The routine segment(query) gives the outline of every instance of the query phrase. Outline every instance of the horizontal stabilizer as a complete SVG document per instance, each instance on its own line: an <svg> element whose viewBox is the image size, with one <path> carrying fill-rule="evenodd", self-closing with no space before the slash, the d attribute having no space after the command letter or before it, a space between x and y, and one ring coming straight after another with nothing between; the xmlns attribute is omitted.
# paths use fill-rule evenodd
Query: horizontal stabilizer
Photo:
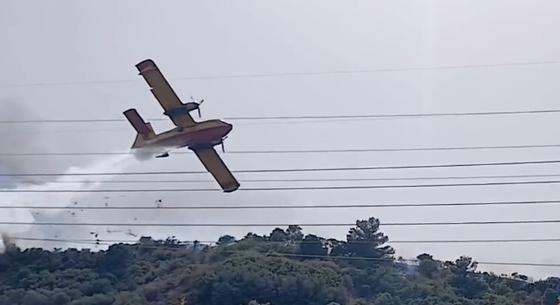
<svg viewBox="0 0 560 305"><path fill-rule="evenodd" d="M128 110L127 110L123 113L126 117L130 123L138 133L145 136L148 135L153 132L149 125L148 125L138 113L135 109L130 109Z"/></svg>

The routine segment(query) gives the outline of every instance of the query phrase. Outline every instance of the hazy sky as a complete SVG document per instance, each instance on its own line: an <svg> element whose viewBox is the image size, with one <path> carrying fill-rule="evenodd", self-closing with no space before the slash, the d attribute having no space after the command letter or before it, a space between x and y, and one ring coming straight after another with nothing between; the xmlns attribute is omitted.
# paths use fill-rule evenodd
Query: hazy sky
<svg viewBox="0 0 560 305"><path fill-rule="evenodd" d="M76 119L121 118L122 111L134 106L146 118L162 117L160 108L133 65L146 58L153 58L181 97L206 98L202 113L204 119L244 116L260 116L456 112L549 109L558 108L560 64L466 69L224 79L191 79L187 77L238 74L330 71L490 64L560 60L558 37L560 2L504 0L482 1L259 1L38 1L4 0L0 12L0 119ZM298 123L230 121L235 127L226 143L227 150L319 149L547 144L559 144L558 114L541 115L373 120ZM559 198L557 185L506 186L405 189L267 192L140 194L55 195L27 194L0 197L3 201L44 204L97 203L153 205L158 198L169 204L310 204L538 200ZM140 222L273 222L282 223L349 222L375 215L385 222L477 220L557 219L560 208L553 205L536 206L317 210L211 211L112 212L41 213L33 216L37 221ZM558 149L330 154L259 155L227 154L223 156L231 169L319 167L478 162L557 159ZM34 125L0 125L1 152L112 152L128 150L134 138L134 131L126 122ZM82 171L117 170L199 170L203 168L193 155L177 155L170 158L141 162L102 157L1 157L0 170L12 172L66 172L70 166L83 167ZM501 261L557 263L558 244L552 243L516 244L396 244L399 255L411 257L426 251L444 260L466 254L482 261ZM392 240L430 239L557 238L558 225L504 225L471 227L383 227ZM295 174L238 174L243 186L320 185L308 183L250 183L242 180L259 178L352 177L404 177L560 173L560 165L533 166ZM269 228L158 229L144 228L131 231L161 237L175 235L184 239L214 239L223 234L244 235L247 231L270 232ZM20 228L18 235L69 238L89 238L89 231L98 232L103 239L128 238L124 233L108 234L105 228L33 228ZM500 272L519 271L535 276L560 275L560 269L546 268L502 267L490 269ZM304 228L308 232L343 238L348 228ZM49 187L135 188L139 186L127 184L93 186L56 184ZM0 219L17 219L28 217L23 211L7 211ZM213 182L184 185L179 183L167 187L214 187ZM171 127L171 122L153 122L159 132ZM210 178L210 175L182 177L159 177L163 179ZM14 181L3 181L4 187L13 187Z"/></svg>

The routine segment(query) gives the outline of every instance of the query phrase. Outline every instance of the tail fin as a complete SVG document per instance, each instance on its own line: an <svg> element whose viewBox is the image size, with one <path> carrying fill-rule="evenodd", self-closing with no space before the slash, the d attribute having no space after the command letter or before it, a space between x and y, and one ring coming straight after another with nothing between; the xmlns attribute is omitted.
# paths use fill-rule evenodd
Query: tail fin
<svg viewBox="0 0 560 305"><path fill-rule="evenodd" d="M150 123L146 123L143 119L138 113L135 109L129 109L123 113L130 123L138 133L133 145L133 148L137 148L141 146L144 141L156 135Z"/></svg>
<svg viewBox="0 0 560 305"><path fill-rule="evenodd" d="M138 113L135 109L130 109L123 112L123 113L130 123L139 134L146 136L152 132L148 126L148 125Z"/></svg>

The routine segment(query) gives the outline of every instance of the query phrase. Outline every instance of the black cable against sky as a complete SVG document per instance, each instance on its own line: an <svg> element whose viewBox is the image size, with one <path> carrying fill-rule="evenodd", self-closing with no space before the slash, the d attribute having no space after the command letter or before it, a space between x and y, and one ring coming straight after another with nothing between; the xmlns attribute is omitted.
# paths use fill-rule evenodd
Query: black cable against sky
<svg viewBox="0 0 560 305"><path fill-rule="evenodd" d="M503 178L507 179L520 178L541 178L560 177L560 173L555 174L532 174L510 175L488 175L466 176L440 176L418 177L386 177L364 178L303 178L281 179L241 179L241 183L260 183L283 182L354 182L377 181L410 181L433 180L460 180L483 179L494 179ZM214 180L200 179L191 179L169 180L163 179L139 180L135 179L133 180L91 180L87 182L92 183L117 184L140 184L171 183L211 183L215 182ZM83 183L83 181L70 180L66 181L44 181L45 184L70 184ZM38 184L36 183L30 183L32 186Z"/></svg>
<svg viewBox="0 0 560 305"><path fill-rule="evenodd" d="M270 253L266 255L273 256L298 257L303 258L308 258L327 259L334 260L338 259L343 260L377 260L375 261L383 260L387 260L389 259L377 258L366 257L350 256L338 256L316 255L309 255L286 253ZM475 261L480 265L495 265L518 266L546 267L560 267L560 263L558 264L537 263L515 262L501 262L479 261ZM410 262L416 262L417 260L406 259L403 261Z"/></svg>
<svg viewBox="0 0 560 305"><path fill-rule="evenodd" d="M0 209L28 209L61 210L221 210L264 209L323 209L376 208L401 208L444 207L479 206L504 206L527 205L537 205L560 204L560 198L553 200L534 200L512 201L482 201L460 202L426 203L413 203L409 202L393 203L349 203L327 204L314 204L310 203L302 204L280 204L258 205L237 204L219 205L191 205L179 203L152 203L152 205L142 204L129 204L99 203L92 205L85 205L79 204L67 206L64 204L57 204L53 203L49 204L30 203L25 205L16 205L8 203L1 203Z"/></svg>
<svg viewBox="0 0 560 305"><path fill-rule="evenodd" d="M475 243L524 243L547 242L560 242L560 238L530 238L526 239L457 239L435 240L390 240L386 243L393 244L440 244ZM9 240L40 241L67 242L74 242L99 243L103 244L122 243L139 243L139 239L74 239L52 238L28 237L14 237L10 236ZM189 241L183 240L180 242L184 243L191 244L196 242L206 244L216 243L216 241L200 240L193 240ZM314 244L318 241L308 241L302 240L300 241L290 241L290 243L297 244ZM262 242L269 244L286 244L286 241L272 241L268 240ZM370 244L373 241L360 240L356 240L352 242L354 243ZM162 248L166 248L165 245L161 245Z"/></svg>
<svg viewBox="0 0 560 305"><path fill-rule="evenodd" d="M292 77L338 75L366 74L377 73L400 72L427 71L450 70L475 69L514 67L548 65L553 65L560 64L560 61L553 60L547 61L535 61L519 62L499 63L477 64L451 65L438 66L381 68L335 70L325 71L303 71L297 72L293 71L285 72L240 73L236 74L206 75L181 76L177 77L172 76L167 79L172 80L205 80L228 79L274 78L277 77ZM68 86L72 86L118 84L133 83L139 82L142 80L130 78L130 79L97 80L73 81L43 82L4 84L0 84L0 88L35 87Z"/></svg>
<svg viewBox="0 0 560 305"><path fill-rule="evenodd" d="M313 186L291 187L263 187L241 188L237 191L282 191L305 190L348 190L371 189L417 188L429 188L452 187L479 187L513 185L534 185L559 184L560 180L546 180L544 181L527 181L505 182L464 183L444 184L423 184L401 185L363 185L341 186ZM50 189L0 189L0 193L122 193L175 192L221 192L221 189L213 188L170 188L166 189L161 188L157 189L93 189L89 190L79 189L68 189L62 190L58 189L54 190Z"/></svg>
<svg viewBox="0 0 560 305"><path fill-rule="evenodd" d="M398 114L365 114L343 115L311 115L289 116L246 116L226 117L223 119L232 121L239 120L288 120L319 119L325 120L334 119L374 119L405 118L440 117L471 116L513 115L532 114L547 114L560 113L560 109L541 109L537 110L496 111L476 112L458 112L436 113L420 113ZM101 118L99 119L48 119L26 120L0 120L0 124L20 124L43 123L99 123L126 122L126 119L116 118ZM148 121L168 121L168 118L160 117L145 119Z"/></svg>
<svg viewBox="0 0 560 305"><path fill-rule="evenodd" d="M443 151L466 150L481 150L504 149L518 149L541 148L559 148L560 144L537 144L533 145L513 145L491 146L458 146L436 147L412 147L408 148L404 147L400 148L375 148L353 149L330 149L274 150L237 150L227 151L226 154L293 154L316 153L362 153L369 152L398 152L421 151ZM24 157L41 156L85 156L108 155L134 155L134 152L58 152L48 153L44 152L30 153L7 153L9 152L0 153L0 157L16 157L20 156ZM185 150L171 152L172 155L181 154L192 154L192 152Z"/></svg>
<svg viewBox="0 0 560 305"><path fill-rule="evenodd" d="M74 222L70 223L66 222L23 222L1 221L0 225L18 225L41 226L96 226L119 227L286 227L296 225L303 227L350 227L355 225L355 223L275 223L185 223L90 223L82 222L78 223ZM402 226L406 227L427 226L461 226L466 225L470 226L477 225L509 225L532 224L556 224L560 223L560 219L553 219L545 220L542 219L538 220L504 220L482 221L460 221L438 222L389 222L381 223L381 226Z"/></svg>
<svg viewBox="0 0 560 305"><path fill-rule="evenodd" d="M255 169L231 170L235 173L271 173L294 172L351 171L379 170L402 169L444 168L471 167L498 166L525 165L552 164L559 164L560 160L530 160L528 161L490 162L484 163L464 163L442 164L410 165L367 166L355 167L341 167L319 168L303 168L281 169ZM37 176L41 177L56 176L119 176L142 175L165 175L188 174L206 174L206 171L145 171L143 172L114 172L82 173L18 173L14 174L0 173L0 177L32 177Z"/></svg>

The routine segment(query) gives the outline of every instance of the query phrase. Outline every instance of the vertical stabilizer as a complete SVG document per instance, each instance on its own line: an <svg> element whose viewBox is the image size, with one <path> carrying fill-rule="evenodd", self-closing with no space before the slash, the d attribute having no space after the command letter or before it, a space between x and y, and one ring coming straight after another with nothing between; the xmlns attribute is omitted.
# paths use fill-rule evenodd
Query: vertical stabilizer
<svg viewBox="0 0 560 305"><path fill-rule="evenodd" d="M150 123L146 123L136 110L137 109L130 109L123 112L123 113L138 134L137 135L132 148L137 148L141 147L144 141L155 136L155 133Z"/></svg>

